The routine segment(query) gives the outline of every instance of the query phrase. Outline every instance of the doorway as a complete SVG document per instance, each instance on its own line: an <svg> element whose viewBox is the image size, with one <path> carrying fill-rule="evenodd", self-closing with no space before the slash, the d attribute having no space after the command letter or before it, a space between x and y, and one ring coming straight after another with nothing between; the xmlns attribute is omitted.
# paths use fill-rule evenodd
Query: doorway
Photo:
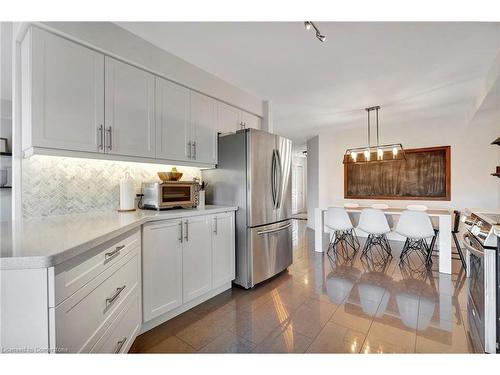
<svg viewBox="0 0 500 375"><path fill-rule="evenodd" d="M293 165L292 170L292 214L301 214L306 212L306 176L305 165L306 165L304 157L294 157Z"/></svg>

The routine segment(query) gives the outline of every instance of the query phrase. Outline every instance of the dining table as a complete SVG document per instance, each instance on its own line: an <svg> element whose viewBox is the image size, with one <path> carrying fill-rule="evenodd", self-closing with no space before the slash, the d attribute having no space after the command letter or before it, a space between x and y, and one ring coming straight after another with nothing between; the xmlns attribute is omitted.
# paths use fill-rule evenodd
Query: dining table
<svg viewBox="0 0 500 375"><path fill-rule="evenodd" d="M441 208L430 208L425 211L432 218L436 218L438 232L436 244L439 254L439 272L445 274L451 274L452 270L452 250L451 252L452 240L451 234L452 228L452 210ZM328 207L315 208L315 252L325 252L326 248L325 249L324 233L329 231L325 224L326 222ZM398 216L408 209L404 208L389 207L381 210L388 216ZM350 214L360 214L364 208L373 208L370 206L360 206L356 207L332 206L329 207L343 207Z"/></svg>

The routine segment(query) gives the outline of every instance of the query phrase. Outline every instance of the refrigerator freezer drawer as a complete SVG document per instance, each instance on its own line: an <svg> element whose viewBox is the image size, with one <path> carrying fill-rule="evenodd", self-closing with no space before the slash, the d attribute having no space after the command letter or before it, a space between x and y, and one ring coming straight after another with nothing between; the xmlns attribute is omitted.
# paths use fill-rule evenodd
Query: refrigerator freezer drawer
<svg viewBox="0 0 500 375"><path fill-rule="evenodd" d="M249 228L250 234L250 246L252 257L252 286L257 284L273 276L282 271L292 264L292 222L290 220L255 228Z"/></svg>

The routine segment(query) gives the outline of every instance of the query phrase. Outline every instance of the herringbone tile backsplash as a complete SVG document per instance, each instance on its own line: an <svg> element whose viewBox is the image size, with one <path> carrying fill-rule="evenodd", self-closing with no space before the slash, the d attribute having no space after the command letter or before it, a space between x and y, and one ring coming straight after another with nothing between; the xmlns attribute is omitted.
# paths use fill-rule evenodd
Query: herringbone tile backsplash
<svg viewBox="0 0 500 375"><path fill-rule="evenodd" d="M160 171L169 171L172 166L114 161L40 156L34 156L23 160L22 166L23 214L25 218L32 217L116 210L119 205L119 181L128 171L134 180L138 192L142 182L155 181L159 180L156 173ZM201 175L200 169L191 167L178 167L178 170L184 173L182 180L190 180Z"/></svg>

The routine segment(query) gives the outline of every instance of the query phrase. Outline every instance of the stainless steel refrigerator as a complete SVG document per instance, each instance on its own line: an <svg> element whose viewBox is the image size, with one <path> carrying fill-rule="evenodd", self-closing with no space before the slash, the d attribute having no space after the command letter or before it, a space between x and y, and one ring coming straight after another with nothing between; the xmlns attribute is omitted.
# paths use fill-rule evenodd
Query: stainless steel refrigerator
<svg viewBox="0 0 500 375"><path fill-rule="evenodd" d="M292 144L291 140L260 130L252 129L244 129L232 134L219 137L218 144L218 164L216 169L202 171L203 180L208 182L206 197L208 204L236 205L240 208L236 213L236 283L245 288L250 288L286 269L292 262L291 183Z"/></svg>

